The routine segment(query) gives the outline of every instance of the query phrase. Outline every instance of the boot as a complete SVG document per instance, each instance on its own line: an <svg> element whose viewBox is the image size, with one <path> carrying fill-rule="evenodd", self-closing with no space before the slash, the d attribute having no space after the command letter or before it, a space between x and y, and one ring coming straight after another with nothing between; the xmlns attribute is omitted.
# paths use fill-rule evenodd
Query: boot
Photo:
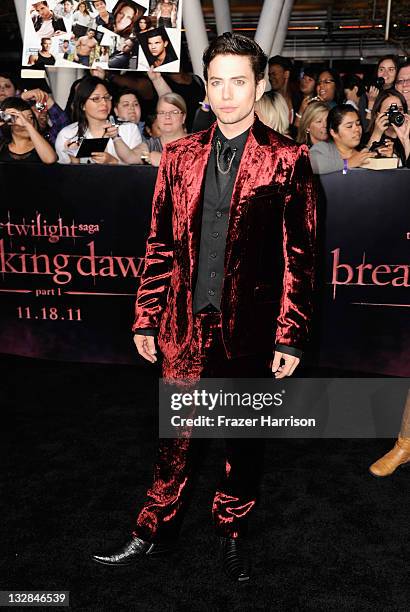
<svg viewBox="0 0 410 612"><path fill-rule="evenodd" d="M406 465L410 466L410 438L403 438L400 435L393 449L386 454L381 458L370 466L369 470L372 475L378 477L385 477L390 475L400 466L404 467Z"/></svg>

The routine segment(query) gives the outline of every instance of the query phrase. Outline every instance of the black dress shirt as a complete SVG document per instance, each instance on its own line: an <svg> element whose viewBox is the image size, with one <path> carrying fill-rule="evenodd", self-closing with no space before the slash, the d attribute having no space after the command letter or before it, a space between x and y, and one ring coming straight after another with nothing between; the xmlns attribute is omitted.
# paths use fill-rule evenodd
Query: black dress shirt
<svg viewBox="0 0 410 612"><path fill-rule="evenodd" d="M228 141L217 126L215 132L211 152L206 172L204 192L198 269L194 293L193 308L195 314L209 306L216 310L220 310L221 297L224 273L224 260L228 228L229 210L234 186L241 159L248 135L249 130ZM217 159L217 146L218 140L222 149L226 144L230 146L232 156L230 170L227 174L222 174L218 168ZM220 167L223 161L220 159Z"/></svg>

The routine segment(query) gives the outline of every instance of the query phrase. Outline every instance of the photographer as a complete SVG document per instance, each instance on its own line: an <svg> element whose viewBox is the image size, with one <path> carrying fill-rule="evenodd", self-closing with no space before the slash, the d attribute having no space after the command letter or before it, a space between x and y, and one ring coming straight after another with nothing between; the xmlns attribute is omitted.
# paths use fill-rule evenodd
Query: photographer
<svg viewBox="0 0 410 612"><path fill-rule="evenodd" d="M21 95L21 99L26 101L30 104L38 122L40 131L47 141L54 146L58 134L61 129L70 123L68 116L58 105L50 94L38 88L31 90L25 90Z"/></svg>
<svg viewBox="0 0 410 612"><path fill-rule="evenodd" d="M312 168L315 174L325 174L342 170L345 175L351 168L366 167L366 162L371 158L376 156L376 152L371 152L367 149L360 151L358 148L360 144L362 133L362 129L358 112L349 105L339 105L332 108L329 112L327 119L327 129L329 136L329 142L319 142L311 147L310 152L310 156Z"/></svg>
<svg viewBox="0 0 410 612"><path fill-rule="evenodd" d="M82 160L87 163L87 158L79 158L75 157L78 150L80 141L84 138L107 138L107 145L105 151L92 153L91 160L96 163L103 164L117 164L126 161L124 155L141 143L141 137L137 126L130 123L114 126L108 121L112 108L112 97L108 89L108 83L95 76L89 76L82 79L79 83L74 96L73 111L75 122L65 127L58 135L56 142L56 149L59 163L70 163L79 164Z"/></svg>
<svg viewBox="0 0 410 612"><path fill-rule="evenodd" d="M410 118L407 113L408 109L407 102L403 95L394 89L389 89L380 93L374 104L372 115L368 130L367 146L369 147L381 141L386 143L385 146L378 147L377 150L382 156L391 157L394 155L400 158L402 165L410 168L410 141L409 137L410 123Z"/></svg>
<svg viewBox="0 0 410 612"><path fill-rule="evenodd" d="M42 162L47 164L51 164L55 162L57 158L55 152L51 146L39 132L36 118L29 104L25 101L16 97L11 97L4 100L0 105L1 116L0 119L1 133L0 148L0 162L7 162L21 161L32 162Z"/></svg>
<svg viewBox="0 0 410 612"><path fill-rule="evenodd" d="M380 58L377 65L374 78L371 82L367 92L366 120L370 120L372 111L376 100L381 91L393 88L398 71L398 58L394 55L387 55Z"/></svg>

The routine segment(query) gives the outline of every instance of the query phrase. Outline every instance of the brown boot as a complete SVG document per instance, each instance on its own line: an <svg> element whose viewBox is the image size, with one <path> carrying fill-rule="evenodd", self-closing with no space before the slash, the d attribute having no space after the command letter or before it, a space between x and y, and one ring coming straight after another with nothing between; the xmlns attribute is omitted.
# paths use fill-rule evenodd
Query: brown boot
<svg viewBox="0 0 410 612"><path fill-rule="evenodd" d="M390 475L401 465L410 464L410 438L403 438L400 435L393 449L386 454L376 462L370 466L369 470L372 475L378 477L385 477Z"/></svg>

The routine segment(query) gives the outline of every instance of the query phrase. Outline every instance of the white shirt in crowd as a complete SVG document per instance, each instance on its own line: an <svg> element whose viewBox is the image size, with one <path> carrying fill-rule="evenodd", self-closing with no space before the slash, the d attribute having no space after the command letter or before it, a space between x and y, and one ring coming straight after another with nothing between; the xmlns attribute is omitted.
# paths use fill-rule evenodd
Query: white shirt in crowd
<svg viewBox="0 0 410 612"><path fill-rule="evenodd" d="M70 163L70 155L67 151L66 146L66 142L75 139L78 133L78 123L76 122L65 127L59 132L56 140L55 147L58 157L58 162L64 164ZM119 126L119 135L131 150L142 142L141 135L137 126L131 123L126 123ZM115 149L114 141L110 138L108 141L105 151L120 161ZM86 139L94 137L88 128L84 135ZM85 163L89 158L82 158L80 162Z"/></svg>

